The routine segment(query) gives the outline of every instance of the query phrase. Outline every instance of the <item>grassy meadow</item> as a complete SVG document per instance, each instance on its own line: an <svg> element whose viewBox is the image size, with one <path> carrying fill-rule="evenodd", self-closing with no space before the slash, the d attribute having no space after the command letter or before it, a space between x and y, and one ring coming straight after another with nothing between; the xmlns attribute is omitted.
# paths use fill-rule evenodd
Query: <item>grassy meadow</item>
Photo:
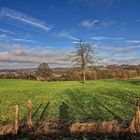
<svg viewBox="0 0 140 140"><path fill-rule="evenodd" d="M31 99L33 106L33 114L42 102L42 106L32 120L39 120L41 115L44 119L47 117L61 117L66 118L71 120L82 121L86 121L95 120L93 121L106 120L116 119L120 120L127 120L132 118L134 113L135 103L135 98L140 96L140 79L135 79L133 80L127 80L123 81L117 80L104 80L88 81L84 84L75 81L55 82L45 82L22 80L0 80L0 122L13 122L14 118L14 106L19 103L20 109L20 120L26 120L27 108L27 100ZM42 113L44 109L44 113Z"/></svg>

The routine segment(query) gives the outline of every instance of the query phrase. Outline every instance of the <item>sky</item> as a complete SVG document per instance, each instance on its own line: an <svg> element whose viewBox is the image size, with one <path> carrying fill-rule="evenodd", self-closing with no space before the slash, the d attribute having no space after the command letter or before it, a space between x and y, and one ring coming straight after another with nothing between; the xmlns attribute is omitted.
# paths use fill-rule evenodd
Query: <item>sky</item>
<svg viewBox="0 0 140 140"><path fill-rule="evenodd" d="M102 59L101 65L118 64L140 64L140 0L0 0L0 69L27 68L32 68L37 67L40 63L44 62L48 63L52 67L64 67L71 66L70 55L74 49L76 45L77 40L80 39L90 43L93 43L96 48L95 53L96 56Z"/></svg>

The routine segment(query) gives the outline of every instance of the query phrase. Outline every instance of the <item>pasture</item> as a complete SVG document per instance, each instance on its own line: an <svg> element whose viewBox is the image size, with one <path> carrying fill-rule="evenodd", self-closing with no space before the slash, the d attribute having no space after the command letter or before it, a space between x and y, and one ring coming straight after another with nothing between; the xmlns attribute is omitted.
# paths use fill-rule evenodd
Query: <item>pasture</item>
<svg viewBox="0 0 140 140"><path fill-rule="evenodd" d="M39 105L42 104L42 106L32 120L39 120L42 113L44 111L42 119L49 117L59 117L66 118L70 120L79 121L90 121L92 120L97 121L117 119L118 121L131 119L134 115L135 102L135 98L140 96L140 79L128 80L123 81L119 80L114 80L104 80L88 81L84 84L75 81L53 82L45 82L22 80L0 80L0 122L13 122L14 118L14 107L17 103L20 107L20 121L26 120L27 108L27 102L30 98L33 104L33 112L35 112Z"/></svg>

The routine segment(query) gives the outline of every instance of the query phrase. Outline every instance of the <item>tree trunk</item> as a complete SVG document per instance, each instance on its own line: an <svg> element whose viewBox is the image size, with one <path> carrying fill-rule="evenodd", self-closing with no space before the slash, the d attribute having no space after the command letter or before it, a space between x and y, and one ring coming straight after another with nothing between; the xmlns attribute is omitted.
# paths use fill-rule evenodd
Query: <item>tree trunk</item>
<svg viewBox="0 0 140 140"><path fill-rule="evenodd" d="M85 78L86 80L85 73L85 68L83 66L82 71L82 82L85 83Z"/></svg>

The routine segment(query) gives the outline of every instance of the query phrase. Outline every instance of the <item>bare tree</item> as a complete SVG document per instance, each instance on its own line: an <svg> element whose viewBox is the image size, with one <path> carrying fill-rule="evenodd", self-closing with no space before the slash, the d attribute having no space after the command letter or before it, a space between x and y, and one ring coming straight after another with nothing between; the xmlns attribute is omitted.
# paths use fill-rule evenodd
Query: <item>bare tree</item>
<svg viewBox="0 0 140 140"><path fill-rule="evenodd" d="M89 66L93 65L97 60L95 56L95 46L93 44L85 42L81 40L80 40L76 43L76 47L74 53L73 51L74 55L73 62L74 62L74 66L79 67L81 69L82 75L82 82L84 83L86 79L86 67Z"/></svg>

